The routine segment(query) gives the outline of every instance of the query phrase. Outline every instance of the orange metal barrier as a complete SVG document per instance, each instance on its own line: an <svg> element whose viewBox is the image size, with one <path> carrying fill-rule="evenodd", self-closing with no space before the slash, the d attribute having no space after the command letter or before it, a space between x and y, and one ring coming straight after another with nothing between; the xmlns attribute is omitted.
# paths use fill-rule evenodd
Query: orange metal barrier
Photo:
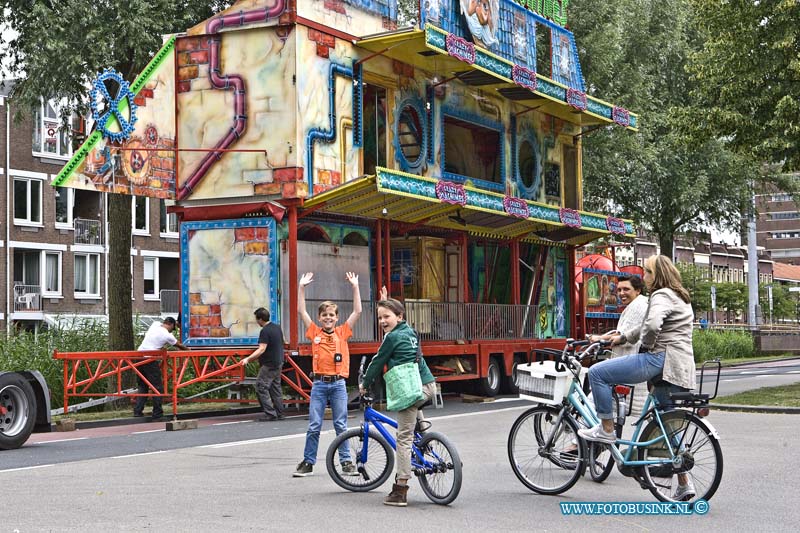
<svg viewBox="0 0 800 533"><path fill-rule="evenodd" d="M179 391L197 383L210 382L230 383L244 381L246 369L238 362L253 351L246 349L204 350L172 351L163 350L141 351L77 352L54 352L53 358L63 362L64 396L64 412L68 413L69 399L79 397L101 397L114 396L135 398L140 397L160 397L172 400L173 416L177 415L178 402L217 402L256 403L258 400L226 399L200 399L180 398ZM281 379L299 395L299 399L284 400L284 403L308 403L312 382L291 356L287 356ZM165 392L160 393L143 375L139 368L155 359L161 361L162 380ZM126 373L140 377L147 385L150 391L144 394L123 392L123 377ZM109 381L115 383L116 391L89 392L92 386L105 381L107 386ZM78 374L84 374L88 377L80 378Z"/></svg>

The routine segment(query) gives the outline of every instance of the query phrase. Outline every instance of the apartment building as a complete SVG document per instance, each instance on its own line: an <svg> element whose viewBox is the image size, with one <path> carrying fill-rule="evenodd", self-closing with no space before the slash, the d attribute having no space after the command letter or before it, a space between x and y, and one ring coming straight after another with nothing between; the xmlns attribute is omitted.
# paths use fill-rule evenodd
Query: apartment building
<svg viewBox="0 0 800 533"><path fill-rule="evenodd" d="M800 207L795 202L790 194L777 191L769 193L756 195L756 206L758 214L757 225L757 244L764 247L775 261L796 265L800 265Z"/></svg>
<svg viewBox="0 0 800 533"><path fill-rule="evenodd" d="M707 270L709 279L718 282L746 283L748 270L747 247L731 246L721 243L713 243L709 234L693 234L691 235L680 235L675 238L674 256L677 263L691 264ZM639 228L634 243L615 246L615 258L618 266L635 265L641 266L647 257L661 253L656 237ZM769 283L773 281L773 259L763 247L757 249L758 259L759 283Z"/></svg>
<svg viewBox="0 0 800 533"><path fill-rule="evenodd" d="M0 258L4 275L0 276L0 293L5 303L0 308L0 327L36 329L59 322L70 322L74 316L100 320L107 319L110 302L106 299L108 278L107 199L105 193L51 187L52 181L72 154L72 141L69 133L60 128L59 108L55 102L43 101L39 111L21 120L16 117L12 98L8 97L14 82L5 81L0 86L0 126L4 140L0 145L0 174L5 180L5 187L0 188L0 207L4 216L0 225ZM167 214L166 201L132 196L132 239L130 244L134 313L144 317L177 316L179 297L179 236L175 215ZM76 138L84 131L84 121L75 119L71 124Z"/></svg>

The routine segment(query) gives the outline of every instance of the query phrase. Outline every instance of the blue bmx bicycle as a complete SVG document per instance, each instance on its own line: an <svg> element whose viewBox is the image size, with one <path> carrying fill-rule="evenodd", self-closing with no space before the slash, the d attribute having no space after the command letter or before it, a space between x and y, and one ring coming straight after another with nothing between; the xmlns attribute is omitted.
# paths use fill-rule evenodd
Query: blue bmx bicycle
<svg viewBox="0 0 800 533"><path fill-rule="evenodd" d="M704 417L708 414L707 402L717 396L720 361L708 361L717 368L717 384L713 396L702 393L705 364L701 372L700 393L687 392L669 394L674 406L667 409L660 405L652 393L648 396L630 441L620 438L612 445L584 441L578 434L578 427L598 425L599 419L581 386L582 360L598 355L607 344L569 339L555 360L517 366L520 395L538 401L539 405L522 413L514 423L508 436L508 454L512 469L519 480L529 489L540 494L560 494L572 487L589 467L603 472L607 464L598 464L600 455L610 452L622 475L635 478L642 489L649 490L659 501L686 501L709 500L720 486L723 468L723 458L717 431Z"/></svg>
<svg viewBox="0 0 800 533"><path fill-rule="evenodd" d="M364 418L360 427L347 430L336 437L327 450L326 457L327 471L336 484L345 489L355 492L366 492L379 487L390 477L394 468L396 443L395 438L384 425L397 428L397 422L372 408L373 398L361 395L360 402L364 409ZM423 421L416 426L412 447L412 471L419 480L421 488L428 498L436 504L447 505L454 501L460 492L462 480L462 462L454 445L441 433L426 430L431 426L429 422ZM340 461L342 457L353 457L357 473L346 472L342 465L345 461ZM359 375L359 383L363 375L366 357L362 357Z"/></svg>

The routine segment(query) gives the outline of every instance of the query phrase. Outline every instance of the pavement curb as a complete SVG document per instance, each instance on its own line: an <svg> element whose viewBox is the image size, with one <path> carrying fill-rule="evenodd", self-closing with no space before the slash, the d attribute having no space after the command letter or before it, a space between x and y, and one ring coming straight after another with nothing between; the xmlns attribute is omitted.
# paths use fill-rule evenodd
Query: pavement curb
<svg viewBox="0 0 800 533"><path fill-rule="evenodd" d="M732 404L715 404L711 403L708 408L723 411L731 411L746 412L761 413L784 414L800 414L800 407L770 406L737 405Z"/></svg>

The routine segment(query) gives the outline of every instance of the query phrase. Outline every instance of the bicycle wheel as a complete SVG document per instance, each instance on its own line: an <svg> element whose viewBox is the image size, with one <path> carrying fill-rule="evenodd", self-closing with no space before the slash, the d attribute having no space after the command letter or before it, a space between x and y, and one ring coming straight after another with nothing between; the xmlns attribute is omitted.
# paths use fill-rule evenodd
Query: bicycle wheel
<svg viewBox="0 0 800 533"><path fill-rule="evenodd" d="M362 428L352 428L342 433L335 438L329 447L326 454L326 466L329 474L336 484L345 489L356 492L366 492L374 489L382 485L392 473L395 460L394 451L384 437L374 430L370 429L366 445L366 462L364 455L365 448ZM343 451L345 456L350 456L358 471L357 475L343 473L339 451Z"/></svg>
<svg viewBox="0 0 800 533"><path fill-rule="evenodd" d="M442 434L435 432L424 433L415 449L419 450L427 464L415 467L415 471L418 475L420 484L423 491L430 500L437 504L446 505L454 501L459 494L462 482L462 462L454 445ZM415 456L413 462L419 462Z"/></svg>
<svg viewBox="0 0 800 533"><path fill-rule="evenodd" d="M608 477L614 468L615 460L609 445L601 443L594 442L587 443L589 455L588 469L592 480L598 483L604 482ZM622 434L622 427L615 423L615 431L617 438L621 438Z"/></svg>
<svg viewBox="0 0 800 533"><path fill-rule="evenodd" d="M693 502L700 499L708 500L713 496L720 484L723 470L723 459L720 445L717 438L703 420L689 411L678 410L662 414L661 419L668 437L680 461L676 464L653 465L641 468L642 476L647 483L652 494L661 501L688 501ZM639 460L667 459L670 455L666 442L662 441L653 445L639 449ZM662 434L657 420L651 418L640 437L642 441L655 439ZM687 480L692 482L695 494L690 497L675 499L679 484L685 485Z"/></svg>
<svg viewBox="0 0 800 533"><path fill-rule="evenodd" d="M508 454L512 469L519 480L530 490L543 494L559 494L573 486L585 471L587 454L585 442L577 436L578 426L573 417L565 412L559 421L559 408L548 406L538 406L525 412L513 423L508 440Z"/></svg>
<svg viewBox="0 0 800 533"><path fill-rule="evenodd" d="M614 467L614 459L609 447L607 444L593 442L588 444L589 448L589 458L588 469L592 480L598 483L602 483L607 479Z"/></svg>

